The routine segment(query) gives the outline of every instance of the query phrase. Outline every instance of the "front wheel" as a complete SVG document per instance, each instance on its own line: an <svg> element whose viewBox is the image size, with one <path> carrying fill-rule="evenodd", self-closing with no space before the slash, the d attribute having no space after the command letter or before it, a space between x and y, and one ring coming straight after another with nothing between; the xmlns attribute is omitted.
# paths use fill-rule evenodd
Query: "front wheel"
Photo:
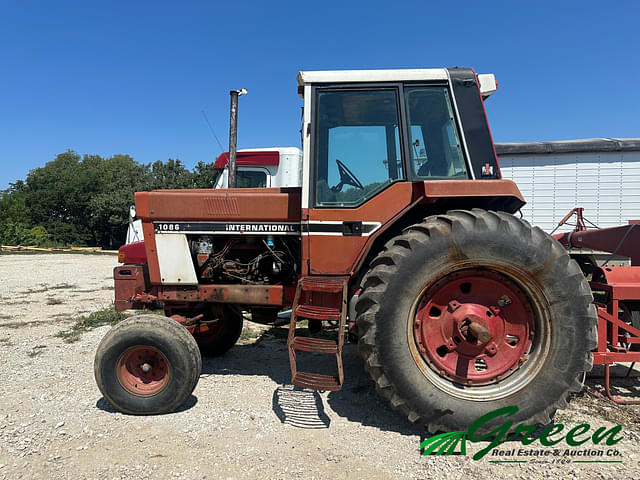
<svg viewBox="0 0 640 480"><path fill-rule="evenodd" d="M596 344L596 315L589 286L577 265L554 238L505 212L455 211L425 219L391 240L373 262L362 282L362 292L356 306L358 328L361 332L359 350L365 360L365 366L381 394L412 421L423 423L431 430L463 430L479 417L496 409L516 405L520 411L508 418L514 422L547 423L557 408L565 406L568 394L581 388L579 378L591 368L591 350Z"/></svg>
<svg viewBox="0 0 640 480"><path fill-rule="evenodd" d="M138 315L122 321L109 331L99 344L94 361L94 371L96 382L102 394L115 408L124 413L139 415L161 414L173 411L185 402L196 386L201 370L201 358L196 342L186 329L174 320L157 315Z"/></svg>

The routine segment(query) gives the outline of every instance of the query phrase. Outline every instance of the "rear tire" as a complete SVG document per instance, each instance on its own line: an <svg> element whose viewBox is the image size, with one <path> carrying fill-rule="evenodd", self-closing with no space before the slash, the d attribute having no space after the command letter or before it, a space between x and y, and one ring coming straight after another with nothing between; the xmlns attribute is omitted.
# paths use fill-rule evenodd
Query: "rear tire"
<svg viewBox="0 0 640 480"><path fill-rule="evenodd" d="M222 314L218 317L218 321L212 324L197 327L193 335L202 355L208 357L220 356L226 352L236 344L242 332L244 319L241 312L235 309L231 306L225 305L222 310ZM215 319L215 317L211 309L205 318L205 320Z"/></svg>
<svg viewBox="0 0 640 480"><path fill-rule="evenodd" d="M362 291L356 306L356 322L360 333L359 350L379 393L411 421L423 424L429 431L465 429L479 417L498 408L516 405L520 410L508 419L514 422L548 423L556 410L566 406L568 393L581 390L580 377L593 366L591 351L596 345L596 312L589 286L578 266L557 241L542 231L507 213L474 209L430 217L410 227L388 242L372 263L361 283ZM505 418L497 418L495 424L501 424ZM470 323L481 329L471 331Z"/></svg>
<svg viewBox="0 0 640 480"><path fill-rule="evenodd" d="M158 315L138 315L122 321L109 331L99 344L94 361L94 372L97 385L104 397L118 410L124 413L136 415L150 415L167 413L173 411L183 404L192 393L198 381L202 365L201 358L196 342L186 329L174 320Z"/></svg>

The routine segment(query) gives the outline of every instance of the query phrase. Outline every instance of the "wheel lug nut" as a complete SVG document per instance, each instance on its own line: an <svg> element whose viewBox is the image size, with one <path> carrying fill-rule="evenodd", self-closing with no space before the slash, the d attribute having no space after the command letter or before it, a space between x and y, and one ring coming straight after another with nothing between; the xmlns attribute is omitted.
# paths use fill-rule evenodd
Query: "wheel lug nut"
<svg viewBox="0 0 640 480"><path fill-rule="evenodd" d="M498 305L501 307L503 307L511 304L512 302L512 300L506 295L502 295L498 301Z"/></svg>
<svg viewBox="0 0 640 480"><path fill-rule="evenodd" d="M460 307L460 304L456 301L450 301L447 307L450 312L453 312Z"/></svg>

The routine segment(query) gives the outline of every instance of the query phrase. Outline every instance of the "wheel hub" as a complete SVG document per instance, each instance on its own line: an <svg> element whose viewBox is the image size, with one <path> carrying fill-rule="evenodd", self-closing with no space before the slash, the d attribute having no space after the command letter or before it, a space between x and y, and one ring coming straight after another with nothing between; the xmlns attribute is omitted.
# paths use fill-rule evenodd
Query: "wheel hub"
<svg viewBox="0 0 640 480"><path fill-rule="evenodd" d="M486 306L472 303L461 304L454 300L449 303L447 311L455 324L455 328L457 332L457 338L463 340L455 342L459 344L466 342L470 345L481 346L489 342L492 338L490 317L486 314L488 313Z"/></svg>
<svg viewBox="0 0 640 480"><path fill-rule="evenodd" d="M513 373L526 359L531 346L534 320L530 301L517 285L506 276L496 271L474 268L470 268L447 275L427 289L419 300L413 323L414 340L422 360L441 377L450 381L466 385L487 385L497 382Z"/></svg>

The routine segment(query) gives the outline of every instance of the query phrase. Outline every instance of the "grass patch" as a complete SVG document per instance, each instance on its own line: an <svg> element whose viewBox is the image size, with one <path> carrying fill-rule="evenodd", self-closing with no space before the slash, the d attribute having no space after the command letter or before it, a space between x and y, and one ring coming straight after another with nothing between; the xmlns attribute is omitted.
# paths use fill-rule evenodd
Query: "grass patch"
<svg viewBox="0 0 640 480"><path fill-rule="evenodd" d="M240 336L240 340L248 340L257 338L261 336L264 332L265 331L254 329L250 329L244 328L242 331Z"/></svg>
<svg viewBox="0 0 640 480"><path fill-rule="evenodd" d="M3 314L0 314L0 319L8 319L13 318L9 315Z"/></svg>
<svg viewBox="0 0 640 480"><path fill-rule="evenodd" d="M56 305L63 304L64 302L63 300L53 297L48 297L47 301L46 302L47 305Z"/></svg>
<svg viewBox="0 0 640 480"><path fill-rule="evenodd" d="M32 351L27 354L30 357L35 357L41 354L43 349L48 348L44 345L38 345L34 347Z"/></svg>
<svg viewBox="0 0 640 480"><path fill-rule="evenodd" d="M70 329L61 331L55 334L56 337L62 338L65 343L72 343L78 340L82 334L100 326L107 325L113 325L124 319L124 316L119 312L111 308L100 311L94 312L86 316L81 316L74 319L75 323Z"/></svg>

